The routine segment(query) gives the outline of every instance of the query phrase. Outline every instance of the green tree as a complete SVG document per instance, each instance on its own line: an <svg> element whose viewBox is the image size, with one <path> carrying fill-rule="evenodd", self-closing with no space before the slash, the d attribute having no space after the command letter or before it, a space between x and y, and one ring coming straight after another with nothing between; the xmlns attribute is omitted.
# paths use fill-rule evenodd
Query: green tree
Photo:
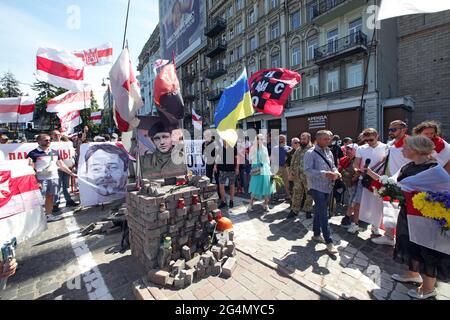
<svg viewBox="0 0 450 320"><path fill-rule="evenodd" d="M80 114L82 121L81 127L79 131L80 131L85 127L83 126L88 126L89 130L90 133L91 131L91 135L97 135L103 133L104 133L102 125L95 124L90 120L91 112L94 112L99 111L99 106L92 92L91 93L91 101L90 108L85 109L81 110Z"/></svg>
<svg viewBox="0 0 450 320"><path fill-rule="evenodd" d="M0 80L0 87L5 97L18 97L22 95L22 93L19 87L19 83L18 81L12 73L8 71L8 72L4 73L1 79Z"/></svg>
<svg viewBox="0 0 450 320"><path fill-rule="evenodd" d="M1 88L0 89L0 98L6 97L5 96L5 94Z"/></svg>
<svg viewBox="0 0 450 320"><path fill-rule="evenodd" d="M46 112L46 107L49 100L57 96L62 94L68 90L56 87L46 82L42 81L36 81L31 88L35 91L39 93L36 99L36 103L34 117L33 121L37 122L49 124L50 130L60 127L60 122L58 117L56 113L50 113Z"/></svg>

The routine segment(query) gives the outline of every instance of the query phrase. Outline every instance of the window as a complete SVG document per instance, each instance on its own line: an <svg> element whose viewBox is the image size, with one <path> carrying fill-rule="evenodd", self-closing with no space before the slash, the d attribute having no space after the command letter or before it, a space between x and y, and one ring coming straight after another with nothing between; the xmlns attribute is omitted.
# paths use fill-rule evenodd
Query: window
<svg viewBox="0 0 450 320"><path fill-rule="evenodd" d="M243 0L236 0L236 10L238 10L242 9Z"/></svg>
<svg viewBox="0 0 450 320"><path fill-rule="evenodd" d="M301 86L295 86L292 91L291 95L291 99L292 101L301 99Z"/></svg>
<svg viewBox="0 0 450 320"><path fill-rule="evenodd" d="M229 18L233 17L233 8L231 5L228 9L228 17L231 17Z"/></svg>
<svg viewBox="0 0 450 320"><path fill-rule="evenodd" d="M326 79L327 83L326 85L327 91L328 93L333 92L339 90L339 72L338 70L334 70L332 71L328 71L327 74Z"/></svg>
<svg viewBox="0 0 450 320"><path fill-rule="evenodd" d="M279 21L277 21L271 25L271 40L276 39L280 34Z"/></svg>
<svg viewBox="0 0 450 320"><path fill-rule="evenodd" d="M328 53L332 53L337 51L338 47L338 30L337 28L332 30L327 33L327 39Z"/></svg>
<svg viewBox="0 0 450 320"><path fill-rule="evenodd" d="M265 31L263 30L264 31L260 31L259 34L259 41L260 45L264 44L265 42Z"/></svg>
<svg viewBox="0 0 450 320"><path fill-rule="evenodd" d="M272 52L271 59L271 66L272 68L276 68L281 67L280 58L280 53L281 52L277 51L273 53Z"/></svg>
<svg viewBox="0 0 450 320"><path fill-rule="evenodd" d="M236 33L237 35L242 33L242 21L239 21L236 26Z"/></svg>
<svg viewBox="0 0 450 320"><path fill-rule="evenodd" d="M316 38L311 38L313 39L309 39L307 44L308 48L308 60L313 60L315 55L314 51L318 46L318 39Z"/></svg>
<svg viewBox="0 0 450 320"><path fill-rule="evenodd" d="M229 63L232 63L234 60L234 53L232 49L229 53Z"/></svg>
<svg viewBox="0 0 450 320"><path fill-rule="evenodd" d="M237 48L237 59L241 59L243 56L243 49L242 45L239 45Z"/></svg>
<svg viewBox="0 0 450 320"><path fill-rule="evenodd" d="M300 27L301 23L301 19L300 10L298 10L291 14L291 30L294 30Z"/></svg>
<svg viewBox="0 0 450 320"><path fill-rule="evenodd" d="M248 70L250 76L257 71L256 66L254 62L253 62L249 65Z"/></svg>
<svg viewBox="0 0 450 320"><path fill-rule="evenodd" d="M255 14L254 10L251 10L248 14L248 21L247 25L250 25L254 23L255 21Z"/></svg>
<svg viewBox="0 0 450 320"><path fill-rule="evenodd" d="M252 51L256 49L257 47L256 36L252 36L249 40L249 45L250 51Z"/></svg>
<svg viewBox="0 0 450 320"><path fill-rule="evenodd" d="M234 29L232 28L230 28L229 33L229 40L231 40L234 36Z"/></svg>
<svg viewBox="0 0 450 320"><path fill-rule="evenodd" d="M259 68L261 69L265 69L266 67L266 59L265 55L263 56L261 56L259 62Z"/></svg>
<svg viewBox="0 0 450 320"><path fill-rule="evenodd" d="M271 8L275 8L279 6L279 0L271 0Z"/></svg>
<svg viewBox="0 0 450 320"><path fill-rule="evenodd" d="M319 93L319 89L318 76L314 76L314 77L309 78L307 82L308 83L307 88L307 93L308 97L312 97L318 95Z"/></svg>
<svg viewBox="0 0 450 320"><path fill-rule="evenodd" d="M310 21L314 19L318 14L318 5L317 1L314 1L310 3L308 7L308 17Z"/></svg>
<svg viewBox="0 0 450 320"><path fill-rule="evenodd" d="M296 43L298 44L294 44L292 48L291 63L292 66L295 66L301 64L301 56L300 43Z"/></svg>
<svg viewBox="0 0 450 320"><path fill-rule="evenodd" d="M347 65L347 88L351 88L359 86L363 85L362 84L362 63L357 63L359 64L351 64Z"/></svg>
<svg viewBox="0 0 450 320"><path fill-rule="evenodd" d="M354 43L358 40L357 39L359 32L361 32L362 28L362 18L359 18L349 23L349 29L350 43Z"/></svg>

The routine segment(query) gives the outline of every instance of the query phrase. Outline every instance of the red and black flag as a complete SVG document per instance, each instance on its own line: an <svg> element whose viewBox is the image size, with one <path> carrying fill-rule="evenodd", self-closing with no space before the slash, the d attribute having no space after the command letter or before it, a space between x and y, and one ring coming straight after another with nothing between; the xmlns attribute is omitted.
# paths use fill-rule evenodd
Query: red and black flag
<svg viewBox="0 0 450 320"><path fill-rule="evenodd" d="M294 86L300 82L301 76L296 72L282 68L272 68L258 71L250 77L249 82L250 91L252 98L252 104L256 111L272 115L278 117L283 113L285 104Z"/></svg>
<svg viewBox="0 0 450 320"><path fill-rule="evenodd" d="M157 106L157 109L160 116L166 124L172 127L177 127L178 121L184 118L184 103L181 95L179 82L176 74L175 65L172 63L164 66L156 78L154 84L154 101Z"/></svg>

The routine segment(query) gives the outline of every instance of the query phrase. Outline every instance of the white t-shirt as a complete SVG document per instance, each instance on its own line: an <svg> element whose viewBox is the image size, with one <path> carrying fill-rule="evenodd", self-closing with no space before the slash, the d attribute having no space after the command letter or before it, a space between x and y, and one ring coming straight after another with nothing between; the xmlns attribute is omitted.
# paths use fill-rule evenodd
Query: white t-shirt
<svg viewBox="0 0 450 320"><path fill-rule="evenodd" d="M434 150L433 149L432 157L436 159L441 166L445 166L450 160L450 144L445 141L444 142L445 146L443 150L442 150L438 153Z"/></svg>
<svg viewBox="0 0 450 320"><path fill-rule="evenodd" d="M374 166L375 166L386 157L388 151L387 146L386 144L379 142L377 147L374 148L369 146L368 144L358 147L357 151L356 152L356 158L360 158L361 162L360 169L363 169L365 164L366 159L370 159L371 160L369 166L370 168L374 168Z"/></svg>
<svg viewBox="0 0 450 320"><path fill-rule="evenodd" d="M392 176L396 173L405 165L410 162L411 162L411 160L404 157L402 153L403 147L404 146L397 148L395 145L395 140L391 141L387 144L387 145L389 152L389 156L388 165L386 173L387 175Z"/></svg>

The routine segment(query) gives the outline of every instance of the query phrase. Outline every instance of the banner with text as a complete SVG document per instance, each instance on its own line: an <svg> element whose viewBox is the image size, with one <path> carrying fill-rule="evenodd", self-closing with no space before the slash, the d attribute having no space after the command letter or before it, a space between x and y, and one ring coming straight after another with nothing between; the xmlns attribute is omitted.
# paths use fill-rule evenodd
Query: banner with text
<svg viewBox="0 0 450 320"><path fill-rule="evenodd" d="M12 143L10 144L0 144L0 160L21 160L26 159L27 154L32 150L38 147L38 143ZM75 156L75 151L72 142L51 142L51 148L58 151L62 160L66 160L71 158Z"/></svg>

